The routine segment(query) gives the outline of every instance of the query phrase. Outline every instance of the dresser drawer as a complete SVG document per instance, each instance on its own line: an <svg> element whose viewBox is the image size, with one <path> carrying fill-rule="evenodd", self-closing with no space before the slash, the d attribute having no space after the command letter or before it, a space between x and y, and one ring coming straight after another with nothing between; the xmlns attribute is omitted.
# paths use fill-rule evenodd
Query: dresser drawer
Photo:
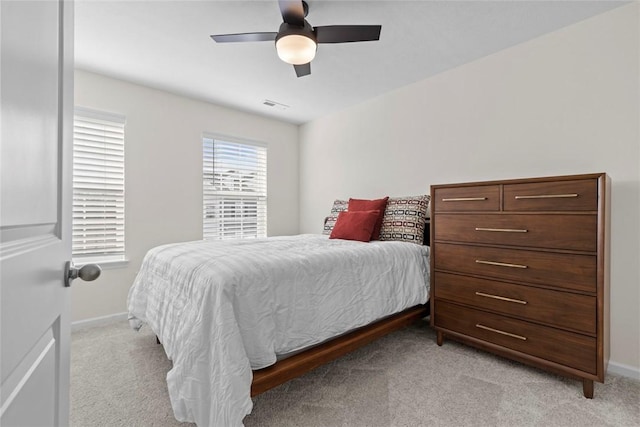
<svg viewBox="0 0 640 427"><path fill-rule="evenodd" d="M594 314L596 310L596 298L592 296L572 294L564 292L519 285L439 272L435 272L435 297L505 314L516 316L521 318L590 334L596 334L596 320Z"/></svg>
<svg viewBox="0 0 640 427"><path fill-rule="evenodd" d="M440 240L489 244L509 245L573 250L595 252L597 248L597 215L546 215L518 214L491 215L487 214L442 214L437 216L434 239Z"/></svg>
<svg viewBox="0 0 640 427"><path fill-rule="evenodd" d="M597 182L594 178L589 180L561 181L514 184L504 184L504 211L597 211Z"/></svg>
<svg viewBox="0 0 640 427"><path fill-rule="evenodd" d="M500 211L500 187L496 185L489 185L487 186L457 187L437 188L435 190L433 204L434 202L434 211Z"/></svg>
<svg viewBox="0 0 640 427"><path fill-rule="evenodd" d="M592 374L596 374L596 339L578 334L564 331L482 311L468 308L436 300L435 305L435 326L453 331L508 348L574 368Z"/></svg>
<svg viewBox="0 0 640 427"><path fill-rule="evenodd" d="M596 292L597 270L596 256L584 255L563 254L515 249L505 249L440 243L436 243L433 251L436 269L478 275L492 278L509 280L583 291Z"/></svg>

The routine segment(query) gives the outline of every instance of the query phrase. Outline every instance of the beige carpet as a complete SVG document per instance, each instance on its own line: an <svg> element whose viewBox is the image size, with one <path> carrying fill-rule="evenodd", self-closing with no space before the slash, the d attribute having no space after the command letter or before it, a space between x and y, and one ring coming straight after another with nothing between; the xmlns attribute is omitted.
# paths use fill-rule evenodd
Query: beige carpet
<svg viewBox="0 0 640 427"><path fill-rule="evenodd" d="M581 382L560 377L448 341L441 348L435 344L435 335L424 322L389 335L368 346L257 397L254 401L253 413L244 419L245 426L572 426L640 426L640 381L609 374L604 385L596 383L594 400L583 398ZM72 341L71 420L74 427L107 426L191 426L174 420L166 388L165 376L171 364L147 327L139 333L130 330L126 321L74 332Z"/></svg>

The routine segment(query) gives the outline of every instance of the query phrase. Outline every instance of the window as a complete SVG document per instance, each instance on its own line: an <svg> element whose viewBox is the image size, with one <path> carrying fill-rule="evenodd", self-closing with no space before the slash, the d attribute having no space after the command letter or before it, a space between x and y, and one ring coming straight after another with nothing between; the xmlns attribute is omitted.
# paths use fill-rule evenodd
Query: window
<svg viewBox="0 0 640 427"><path fill-rule="evenodd" d="M73 170L73 230L72 251L73 259L80 262L99 261L104 262L125 260L124 211L124 133L125 117L76 107L74 119Z"/></svg>
<svg viewBox="0 0 640 427"><path fill-rule="evenodd" d="M266 237L266 220L267 184L266 180L267 150L266 146L258 143L237 142L204 135L203 140L203 239L211 240Z"/></svg>

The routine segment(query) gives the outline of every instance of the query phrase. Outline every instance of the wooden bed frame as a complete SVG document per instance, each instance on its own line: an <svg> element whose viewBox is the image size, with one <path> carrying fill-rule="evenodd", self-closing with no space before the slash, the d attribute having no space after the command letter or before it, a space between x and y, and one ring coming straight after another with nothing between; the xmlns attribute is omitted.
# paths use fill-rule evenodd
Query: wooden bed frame
<svg viewBox="0 0 640 427"><path fill-rule="evenodd" d="M255 396L290 380L300 376L347 353L355 350L389 333L409 325L429 314L429 302L425 304L413 307L342 336L331 340L290 357L277 362L269 367L253 371L253 379L251 389L251 397Z"/></svg>

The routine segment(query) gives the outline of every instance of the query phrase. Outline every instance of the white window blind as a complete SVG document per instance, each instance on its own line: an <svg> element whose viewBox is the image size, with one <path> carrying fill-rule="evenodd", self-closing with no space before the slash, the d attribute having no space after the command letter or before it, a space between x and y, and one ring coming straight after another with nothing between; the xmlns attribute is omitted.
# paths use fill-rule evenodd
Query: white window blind
<svg viewBox="0 0 640 427"><path fill-rule="evenodd" d="M95 258L106 261L111 260L123 260L125 252L124 217L124 133L125 117L76 107L74 119L73 172L73 232L72 253L74 258Z"/></svg>
<svg viewBox="0 0 640 427"><path fill-rule="evenodd" d="M254 143L242 143L203 136L203 238L209 240L266 237L267 171L267 146Z"/></svg>

